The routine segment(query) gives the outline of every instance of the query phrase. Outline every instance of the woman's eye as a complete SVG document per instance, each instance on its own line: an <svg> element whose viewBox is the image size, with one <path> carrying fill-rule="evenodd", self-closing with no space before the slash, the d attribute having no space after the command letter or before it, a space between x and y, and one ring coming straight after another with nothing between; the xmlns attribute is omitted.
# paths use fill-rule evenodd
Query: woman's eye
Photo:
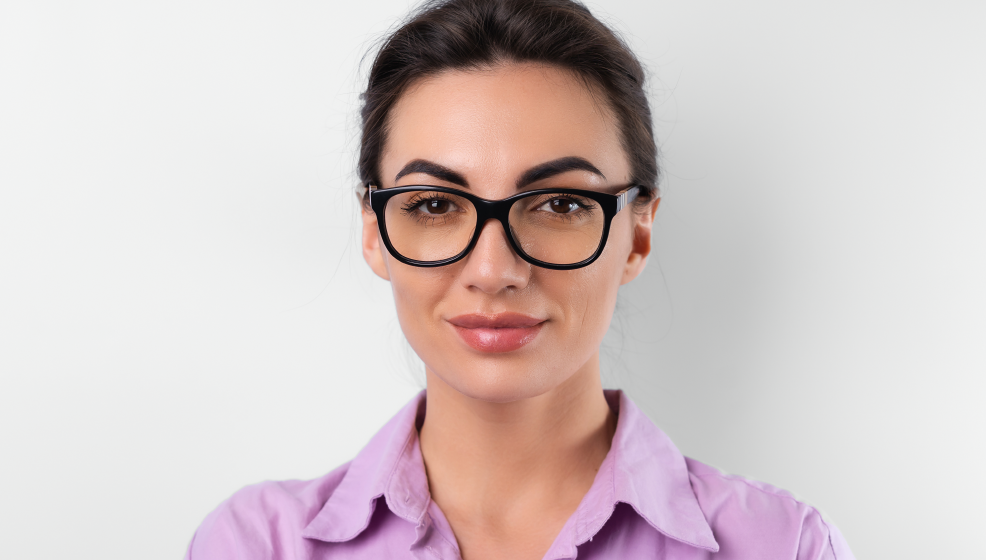
<svg viewBox="0 0 986 560"><path fill-rule="evenodd" d="M574 200L566 198L556 198L545 203L544 207L549 211L554 213L565 214L576 212L582 207L579 203Z"/></svg>
<svg viewBox="0 0 986 560"><path fill-rule="evenodd" d="M455 205L450 201L443 199L430 199L422 202L419 207L424 213L434 215L441 215L455 210Z"/></svg>

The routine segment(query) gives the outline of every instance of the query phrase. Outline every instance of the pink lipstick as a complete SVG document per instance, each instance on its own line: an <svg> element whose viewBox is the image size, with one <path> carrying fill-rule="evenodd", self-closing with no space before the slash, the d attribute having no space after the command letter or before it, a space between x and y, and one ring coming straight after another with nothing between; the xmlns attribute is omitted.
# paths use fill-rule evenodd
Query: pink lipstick
<svg viewBox="0 0 986 560"><path fill-rule="evenodd" d="M493 315L469 314L457 316L448 320L465 343L477 351L493 353L503 353L517 350L535 339L544 323L545 319L539 319L522 314L509 312Z"/></svg>

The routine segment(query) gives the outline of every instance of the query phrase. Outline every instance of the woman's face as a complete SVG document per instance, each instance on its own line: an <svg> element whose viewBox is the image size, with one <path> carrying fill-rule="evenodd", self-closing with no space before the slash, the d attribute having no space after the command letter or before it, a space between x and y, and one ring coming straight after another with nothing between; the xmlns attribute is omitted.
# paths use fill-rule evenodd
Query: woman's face
<svg viewBox="0 0 986 560"><path fill-rule="evenodd" d="M633 279L643 268L649 249L654 205L644 214L629 208L616 215L603 254L589 266L573 270L548 270L527 263L511 249L500 222L487 221L474 249L464 259L450 265L433 268L412 267L395 260L381 243L375 214L364 211L363 251L374 272L391 282L401 329L432 375L466 396L492 402L507 402L545 394L581 373L595 375L599 346L611 320L619 286ZM416 83L402 97L391 112L389 131L380 166L382 188L410 185L429 185L459 188L486 199L502 199L517 193L520 177L536 166L562 158L579 157L592 164L600 173L578 168L546 176L521 188L574 188L616 193L630 184L630 171L615 119L600 93L592 92L568 71L534 64L508 64L489 70L448 71Z"/></svg>

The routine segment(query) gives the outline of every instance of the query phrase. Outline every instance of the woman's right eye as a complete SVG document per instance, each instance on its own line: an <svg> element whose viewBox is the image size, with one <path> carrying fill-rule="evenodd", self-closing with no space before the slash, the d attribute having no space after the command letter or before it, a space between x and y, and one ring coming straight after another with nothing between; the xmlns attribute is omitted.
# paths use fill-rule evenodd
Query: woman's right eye
<svg viewBox="0 0 986 560"><path fill-rule="evenodd" d="M446 199L439 199L429 199L419 202L418 206L424 213L432 215L439 215L454 211L456 208L452 202Z"/></svg>

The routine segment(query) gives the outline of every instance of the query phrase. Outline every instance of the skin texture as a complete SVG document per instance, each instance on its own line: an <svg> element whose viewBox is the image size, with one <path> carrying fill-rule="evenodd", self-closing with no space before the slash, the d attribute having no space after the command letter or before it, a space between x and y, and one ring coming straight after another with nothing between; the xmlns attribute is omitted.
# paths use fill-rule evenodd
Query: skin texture
<svg viewBox="0 0 986 560"><path fill-rule="evenodd" d="M590 266L570 271L547 270L528 264L513 252L499 222L486 222L474 251L458 263L436 268L411 267L395 260L383 246L373 212L363 212L363 254L374 273L391 282L400 324L408 341L426 365L428 392L427 409L420 439L432 496L449 520L465 560L493 558L541 558L585 494L610 446L616 420L602 396L598 349L611 320L619 286L635 278L646 264L656 200L644 208L622 210L614 220L604 253ZM468 182L468 191L486 199L502 199L517 192L516 182L528 168L569 155L587 159L605 176L575 169L534 183L524 189L566 187L615 193L630 184L630 167L620 142L617 124L603 97L564 69L526 63L506 63L489 69L445 72L419 81L402 96L390 116L389 134L381 162L381 188L420 184L464 188L419 171L394 179L406 163L422 158L453 170ZM515 351L502 353L479 352L464 343L448 320L466 313L495 314L519 312L545 321L535 340Z"/></svg>

